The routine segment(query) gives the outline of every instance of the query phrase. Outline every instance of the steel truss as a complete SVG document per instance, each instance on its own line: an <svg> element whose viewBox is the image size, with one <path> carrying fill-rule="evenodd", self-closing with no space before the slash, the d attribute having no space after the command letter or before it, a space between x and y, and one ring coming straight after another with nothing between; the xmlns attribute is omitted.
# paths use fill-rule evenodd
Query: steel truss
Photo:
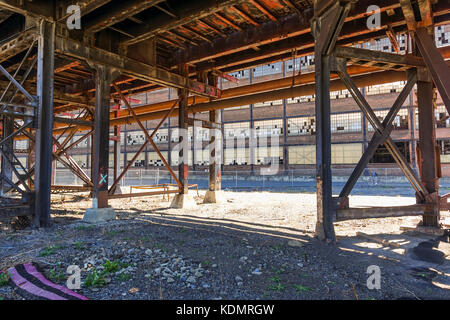
<svg viewBox="0 0 450 320"><path fill-rule="evenodd" d="M436 143L435 124L433 112L434 83L441 94L450 112L448 101L450 86L447 65L423 25L412 32L418 49L413 51L416 55L401 55L347 47L340 47L335 44L350 7L354 1L316 1L315 6L315 14L312 31L315 38L316 113L317 139L316 163L317 171L317 218L316 233L319 238L332 242L336 241L333 222L352 219L376 218L419 215L423 216L423 226L439 227L439 216L440 203L447 203L449 196L440 199L438 192L438 182L440 169L439 154ZM338 197L332 197L330 105L330 77L332 73L337 74L375 131L370 143ZM350 208L348 196L374 154L378 146L384 144L416 192L417 204L412 206ZM348 63L370 66L375 65L385 69L405 70L407 74L407 83L382 122L378 119L373 110L348 73L347 68ZM416 84L417 89L419 116L419 144L418 149L419 177L390 137L393 127L393 122L401 107ZM427 27L432 27L432 19L422 18L430 23ZM401 1L405 12L405 1Z"/></svg>

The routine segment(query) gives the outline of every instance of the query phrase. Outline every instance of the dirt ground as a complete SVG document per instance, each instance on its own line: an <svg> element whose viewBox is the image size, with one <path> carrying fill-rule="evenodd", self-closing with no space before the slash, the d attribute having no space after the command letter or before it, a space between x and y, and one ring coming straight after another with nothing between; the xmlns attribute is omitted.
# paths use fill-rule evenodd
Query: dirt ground
<svg viewBox="0 0 450 320"><path fill-rule="evenodd" d="M71 195L54 195L52 207L53 224L49 229L13 231L7 221L0 222L0 270L4 270L16 264L34 261L44 268L46 276L56 283L65 284L67 266L80 265L83 284L78 292L91 299L361 299L450 299L450 245L444 238L402 231L399 226L417 224L421 218L404 218L370 219L335 223L338 241L336 245L327 244L314 238L315 214L315 194L252 192L225 192L226 201L222 204L201 204L204 192L200 191L200 198L194 193L199 208L188 210L168 209L170 202L160 196L117 200L109 202L117 211L117 221L89 226L81 221L85 211L92 203L84 197ZM352 206L395 205L414 204L414 198L398 197L353 196L349 199ZM381 289L367 288L368 266L377 265L381 271ZM373 234L398 244L397 246L384 246L356 235L357 231ZM0 285L0 299L22 299L11 285Z"/></svg>

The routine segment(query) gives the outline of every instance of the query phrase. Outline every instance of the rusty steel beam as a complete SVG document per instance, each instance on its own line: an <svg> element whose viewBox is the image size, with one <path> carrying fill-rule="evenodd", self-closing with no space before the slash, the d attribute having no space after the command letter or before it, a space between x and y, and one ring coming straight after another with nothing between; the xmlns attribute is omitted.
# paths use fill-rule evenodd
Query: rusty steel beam
<svg viewBox="0 0 450 320"><path fill-rule="evenodd" d="M198 103L187 108L187 112L191 114L215 110L230 108L242 105L252 104L260 102L277 100L314 94L316 86L312 83L293 87L289 87L281 89L257 93L226 99L217 100L210 102ZM376 84L380 84L406 80L406 76L404 72L394 71L383 71L354 77L354 81L358 86L363 87ZM141 121L159 119L167 112L163 110L144 113L136 115ZM112 119L110 123L117 125L130 124L134 122L128 115L117 119ZM335 91L347 89L341 81L336 79L330 82L330 90ZM172 117L178 116L178 110L173 110Z"/></svg>
<svg viewBox="0 0 450 320"><path fill-rule="evenodd" d="M79 42L58 36L56 39L55 51L59 54L93 63L98 63L120 71L124 75L145 81L175 88L188 88L190 92L199 95L216 98L220 97L220 91L219 89L179 75L160 68L149 65L108 51L93 47L89 47Z"/></svg>
<svg viewBox="0 0 450 320"><path fill-rule="evenodd" d="M277 21L276 17L266 8L262 5L256 0L249 0L249 2L253 5L266 16L271 20L273 21Z"/></svg>
<svg viewBox="0 0 450 320"><path fill-rule="evenodd" d="M133 27L128 32L134 36L134 38L125 40L120 44L127 46L146 40L162 32L168 31L179 26L190 23L196 20L201 19L217 12L219 12L233 5L238 5L245 0L216 0L213 6L209 0L198 0L194 2L189 2L187 1L180 3L179 9L178 19L174 18L168 18L164 15L154 17L151 21L146 24Z"/></svg>
<svg viewBox="0 0 450 320"><path fill-rule="evenodd" d="M79 6L81 10L81 15L82 17L99 8L111 2L111 0L84 0L80 1L76 1L75 4ZM62 6L63 10L65 9L70 5L74 4L72 0L64 0ZM64 11L63 15L58 19L58 21L63 22L69 17L71 13L69 14L68 14Z"/></svg>
<svg viewBox="0 0 450 320"><path fill-rule="evenodd" d="M244 30L239 26L228 19L221 14L217 12L218 13L214 13L214 16L223 22L227 25L239 31L240 31Z"/></svg>
<svg viewBox="0 0 450 320"><path fill-rule="evenodd" d="M432 76L434 82L437 88L448 111L450 114L450 70L443 57L439 51L436 47L434 41L428 33L427 28L418 28L415 33L417 46Z"/></svg>
<svg viewBox="0 0 450 320"><path fill-rule="evenodd" d="M99 32L100 31L137 14L138 13L165 1L166 0L132 0L130 1L123 1L119 3L115 3L113 7L109 8L110 10L103 12L90 20L86 21L83 27L86 32L91 33Z"/></svg>
<svg viewBox="0 0 450 320"><path fill-rule="evenodd" d="M0 8L2 8L26 16L26 15L48 20L52 20L54 15L53 1L43 0L26 1L20 0L0 0Z"/></svg>
<svg viewBox="0 0 450 320"><path fill-rule="evenodd" d="M255 25L253 26L257 26L260 24L257 22L245 12L237 7L236 6L232 6L231 9L232 9L238 13L238 15L239 15L250 24Z"/></svg>
<svg viewBox="0 0 450 320"><path fill-rule="evenodd" d="M286 78L258 83L251 85L224 90L223 91L222 99L209 102L209 99L203 97L189 98L187 103L192 106L188 108L188 113L195 113L228 108L249 104L314 94L314 73L298 75L294 79L294 87L292 87L292 78ZM405 72L389 70L376 72L379 69L372 67L348 66L348 72L352 77L358 87L363 87L374 85L406 80L406 76ZM162 102L133 108L138 117L141 121L150 120L161 119L176 101L175 99L170 101ZM134 122L133 118L121 109L120 117L116 119L115 112L111 113L111 125L119 125L130 124ZM332 74L331 77L330 90L335 91L346 89L345 85L340 81L336 75ZM174 110L170 117L177 117L179 110ZM56 126L55 132L61 132L65 128ZM91 129L88 127L80 127L80 131ZM450 66L450 61L446 63Z"/></svg>
<svg viewBox="0 0 450 320"><path fill-rule="evenodd" d="M218 39L214 41L214 46L208 43L204 43L196 47L192 46L184 50L180 50L175 54L173 65L178 65L182 63L195 63L211 59L241 51L254 47L256 45L262 45L301 35L309 34L311 32L309 19L313 16L312 10L304 10L305 19L299 19L298 14L292 14L281 18L276 21L271 21L263 23L258 26L252 26L240 32L235 32L231 34L225 39ZM367 14L366 11L367 5L372 4L369 0L365 0L359 2L346 19L346 23L358 19L362 19L360 30L359 32L371 32L366 25ZM382 12L400 7L399 1L388 0L384 0L379 3ZM350 25L344 28L344 32L347 27L351 31L355 29L354 25ZM402 17L395 17L395 19L403 21ZM382 20L387 20L384 14Z"/></svg>
<svg viewBox="0 0 450 320"><path fill-rule="evenodd" d="M196 65L199 70L213 68L219 68L224 72L234 72L246 69L254 68L256 66L277 62L292 58L292 50L297 50L297 57L309 55L313 54L313 45L311 41L307 42L304 35L278 41L270 46L262 46L258 52L239 52L223 57L216 58L212 62L206 61ZM362 34L342 39L337 42L338 45L346 45L365 42L370 38L378 39L386 37L384 29L366 34ZM444 25L450 18L450 13L443 15L436 15L435 20L435 26ZM407 25L402 25L395 28L397 33L407 32Z"/></svg>
<svg viewBox="0 0 450 320"><path fill-rule="evenodd" d="M424 67L425 63L422 58L417 56L411 55L403 55L371 50L353 47L337 46L334 52L335 56L347 59L351 63L356 64L360 64L364 65L369 63L378 67L382 68L386 67L390 69L394 69L399 70L403 67Z"/></svg>
<svg viewBox="0 0 450 320"><path fill-rule="evenodd" d="M1 23L7 20L13 13L8 11L0 11L0 23Z"/></svg>

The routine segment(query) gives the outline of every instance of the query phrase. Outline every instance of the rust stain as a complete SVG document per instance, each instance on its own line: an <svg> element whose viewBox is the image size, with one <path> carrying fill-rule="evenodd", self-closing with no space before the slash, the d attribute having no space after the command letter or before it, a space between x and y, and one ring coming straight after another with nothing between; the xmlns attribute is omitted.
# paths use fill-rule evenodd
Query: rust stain
<svg viewBox="0 0 450 320"><path fill-rule="evenodd" d="M260 0L260 3L265 7L270 10L272 9L273 10L282 9L284 6L280 4L281 3L277 0Z"/></svg>

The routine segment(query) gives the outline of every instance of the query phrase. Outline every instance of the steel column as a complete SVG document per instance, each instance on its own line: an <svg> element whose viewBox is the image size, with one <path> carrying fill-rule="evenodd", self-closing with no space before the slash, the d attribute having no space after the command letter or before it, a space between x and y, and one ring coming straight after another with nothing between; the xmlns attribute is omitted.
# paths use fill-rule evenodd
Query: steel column
<svg viewBox="0 0 450 320"><path fill-rule="evenodd" d="M417 148L419 155L419 170L422 183L429 193L425 202L432 205L428 206L423 217L423 226L439 227L439 207L438 194L439 184L437 163L438 147L436 143L436 125L433 99L435 90L431 81L424 81L420 78L417 84L418 114L419 128L419 142Z"/></svg>
<svg viewBox="0 0 450 320"><path fill-rule="evenodd" d="M0 179L1 187L0 191L2 195L7 192L13 187L5 180L11 180L12 182L13 177L13 173L11 165L9 164L13 162L13 139L9 139L5 141L5 137L6 138L11 135L14 131L14 119L5 115L3 118L3 137L4 142L1 146L2 150L3 158L6 156L9 159L2 159L1 164L1 173L0 177L6 177L7 179Z"/></svg>
<svg viewBox="0 0 450 320"><path fill-rule="evenodd" d="M209 160L209 191L216 191L221 190L221 169L220 164L222 139L221 130L214 128L210 128ZM214 110L209 112L209 121L212 123L221 123L221 115L219 110ZM218 78L212 74L208 74L208 80L210 85L217 87Z"/></svg>
<svg viewBox="0 0 450 320"><path fill-rule="evenodd" d="M335 2L330 7L329 2L321 1L316 1L314 8L316 14L312 24L312 28L315 41L315 90L316 94L315 98L316 118L316 170L317 192L317 211L316 234L319 239L324 239L331 242L336 242L333 221L335 217L335 207L332 196L331 148L330 100L330 55L335 46L336 41L351 5L348 3L343 6L339 2Z"/></svg>
<svg viewBox="0 0 450 320"><path fill-rule="evenodd" d="M181 183L180 193L184 194L188 194L188 172L189 168L188 163L189 146L187 116L188 97L189 91L186 89L178 89L179 106L178 115L179 139L179 169L178 167L179 174L178 178ZM183 76L187 76L189 73L187 64L180 66L180 74Z"/></svg>
<svg viewBox="0 0 450 320"><path fill-rule="evenodd" d="M52 162L53 98L54 65L55 39L55 24L42 20L40 23L40 32L38 45L37 83L38 109L37 128L36 132L35 151L36 158L35 165L35 179L34 183L35 191L35 215L34 222L35 226L48 226L50 222L51 175L52 166Z"/></svg>
<svg viewBox="0 0 450 320"><path fill-rule="evenodd" d="M108 207L108 191L109 169L109 139L110 134L109 129L110 98L110 86L115 77L113 70L101 65L96 65L95 81L96 85L96 105L94 122L93 151L93 175L92 180L94 185L93 192L93 208L104 208Z"/></svg>

